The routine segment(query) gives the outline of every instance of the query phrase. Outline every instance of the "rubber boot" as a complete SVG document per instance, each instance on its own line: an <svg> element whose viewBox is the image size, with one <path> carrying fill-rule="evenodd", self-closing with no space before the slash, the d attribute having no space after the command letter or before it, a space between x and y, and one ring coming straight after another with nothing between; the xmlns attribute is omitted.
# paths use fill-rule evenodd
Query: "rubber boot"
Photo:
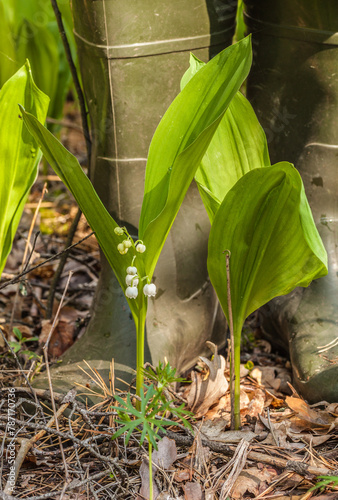
<svg viewBox="0 0 338 500"><path fill-rule="evenodd" d="M338 402L338 292L337 259L338 236L337 232L338 206L338 24L338 3L330 0L245 0L245 19L249 30L253 36L253 65L247 85L247 94L266 132L272 163L284 160L292 162L301 174L314 219L327 251L329 260L329 276L314 281L308 288L298 288L289 295L275 299L260 311L263 332L271 339L286 344L289 348L295 386L301 395L310 402L324 401Z"/></svg>
<svg viewBox="0 0 338 500"><path fill-rule="evenodd" d="M206 61L232 42L237 2L232 0L217 1L199 0L160 2L156 0L104 0L90 1L72 0L74 24L80 66L93 132L92 182L108 210L121 225L126 225L131 233L136 235L143 195L144 177L147 154L152 136L162 116L180 90L180 79L189 65L189 52ZM225 343L225 326L215 293L208 279L206 265L209 222L196 187L191 186L167 240L155 271L154 279L158 292L155 300L149 301L146 331L145 359L156 364L165 357L179 374L193 366L199 355L207 354L206 341L210 340L219 345ZM136 337L134 324L125 298L108 263L103 256L101 274L92 311L92 317L85 334L63 357L63 365L52 372L55 387L62 391L74 384L82 373L77 366L84 358L107 380L110 361L115 358L115 376L129 382L136 358Z"/></svg>

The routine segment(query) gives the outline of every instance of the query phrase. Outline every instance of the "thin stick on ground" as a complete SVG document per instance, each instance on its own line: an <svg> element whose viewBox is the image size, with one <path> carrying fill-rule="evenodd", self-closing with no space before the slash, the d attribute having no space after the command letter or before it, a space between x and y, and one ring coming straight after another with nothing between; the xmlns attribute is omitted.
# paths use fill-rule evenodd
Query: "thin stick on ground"
<svg viewBox="0 0 338 500"><path fill-rule="evenodd" d="M20 272L23 273L29 265L29 262L33 252L31 252L28 261L25 263L28 252L30 246L30 242L32 234L40 208L42 202L47 188L47 184L45 182L37 205L30 226L27 238L23 257ZM13 323L15 315L19 292L19 288L17 288L13 304L10 321L9 327L9 331L12 332Z"/></svg>
<svg viewBox="0 0 338 500"><path fill-rule="evenodd" d="M55 403L53 395L53 391L51 377L49 368L48 353L48 349L50 340L53 332L56 326L61 309L64 301L73 272L70 271L61 300L60 301L58 309L53 322L47 339L43 349L49 386L51 396L51 400L53 412L55 417L55 422L56 428L59 432L59 427ZM60 435L58 438L63 462L65 470L66 482L68 482L69 474L67 465L63 449L62 441Z"/></svg>
<svg viewBox="0 0 338 500"><path fill-rule="evenodd" d="M242 471L245 465L248 453L249 443L243 439L242 440L237 447L234 455L231 461L233 461L230 474L225 482L222 487L220 495L220 500L226 500L232 489L238 477Z"/></svg>
<svg viewBox="0 0 338 500"><path fill-rule="evenodd" d="M0 290L1 290L10 285L18 283L21 279L24 276L48 263L49 263L57 259L65 253L70 251L73 248L79 245L94 234L96 233L92 232L90 234L82 238L82 239L75 243L65 248L65 249L49 258L42 262L36 265L21 273L15 277L10 280L5 282L0 285Z"/></svg>
<svg viewBox="0 0 338 500"><path fill-rule="evenodd" d="M56 0L51 0L52 7L55 15L60 35L64 48L66 57L69 65L73 80L79 103L81 115L82 127L86 144L87 156L87 166L88 176L90 179L91 155L91 139L89 129L87 113L84 95L72 56L70 47L62 20L62 16ZM56 287L65 265L68 256L66 252L60 261L52 282L48 299L46 316L49 320L51 318ZM73 240L81 214L80 208L79 209L72 223L67 240L66 246L70 246Z"/></svg>
<svg viewBox="0 0 338 500"><path fill-rule="evenodd" d="M231 295L230 272L230 258L231 254L229 250L226 250L222 253L225 253L226 263L227 285L227 289L228 311L229 319L230 341L230 386L231 408L231 430L235 430L235 367L234 354L235 350L234 345L234 338L233 319L232 310Z"/></svg>
<svg viewBox="0 0 338 500"><path fill-rule="evenodd" d="M51 319L53 312L53 307L56 290L59 280L61 276L69 254L70 248L72 248L72 242L76 232L77 227L81 217L82 213L80 209L78 209L69 231L65 245L68 250L65 250L62 254L57 268L54 274L51 282L48 296L47 303L46 319Z"/></svg>

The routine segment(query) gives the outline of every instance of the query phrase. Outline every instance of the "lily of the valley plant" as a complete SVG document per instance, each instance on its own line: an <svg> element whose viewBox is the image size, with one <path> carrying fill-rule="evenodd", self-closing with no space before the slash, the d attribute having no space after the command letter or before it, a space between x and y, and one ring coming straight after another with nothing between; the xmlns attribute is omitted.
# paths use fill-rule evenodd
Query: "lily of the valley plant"
<svg viewBox="0 0 338 500"><path fill-rule="evenodd" d="M265 135L250 104L239 91L230 104L210 144L195 178L212 225L208 245L208 273L229 323L231 308L233 317L234 361L235 392L234 411L234 427L238 429L240 425L240 354L241 332L245 319L253 312L275 297L289 293L296 287L307 287L312 280L327 275L327 254L315 225L299 173L290 163L284 162L271 166ZM190 68L182 80L183 85L204 67L203 63L192 56ZM224 251L230 254L230 283L228 283ZM228 295L229 287L231 296L231 306Z"/></svg>
<svg viewBox="0 0 338 500"><path fill-rule="evenodd" d="M152 279L155 267L165 241L189 186L202 159L232 99L236 94L247 75L251 64L251 44L249 37L221 52L200 70L189 82L172 103L158 126L151 143L147 162L144 195L139 224L139 240L134 242L125 228L120 228L103 206L90 181L83 172L78 162L46 128L42 126L33 114L21 107L22 116L28 129L40 146L46 159L73 194L93 230L127 298L136 326L137 356L137 378L136 382L137 394L140 395L143 382L144 346L145 323L148 298L155 295L156 289Z"/></svg>

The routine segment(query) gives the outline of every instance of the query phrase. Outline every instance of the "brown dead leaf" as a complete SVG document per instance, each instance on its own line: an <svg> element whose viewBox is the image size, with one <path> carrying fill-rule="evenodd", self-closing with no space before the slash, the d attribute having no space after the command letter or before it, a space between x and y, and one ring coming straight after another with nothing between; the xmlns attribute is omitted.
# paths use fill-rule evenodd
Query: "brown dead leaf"
<svg viewBox="0 0 338 500"><path fill-rule="evenodd" d="M231 498L235 500L236 499L243 499L245 494L248 492L256 496L259 494L259 486L258 488L259 481L255 480L254 476L251 475L243 471L239 476L236 481L231 491Z"/></svg>
<svg viewBox="0 0 338 500"><path fill-rule="evenodd" d="M179 483L184 481L188 481L190 478L190 472L188 469L185 469L175 472L174 476L174 480Z"/></svg>
<svg viewBox="0 0 338 500"><path fill-rule="evenodd" d="M299 398L295 397L286 397L286 402L289 407L296 413L298 417L307 422L313 427L323 427L327 428L334 424L335 420L327 411L324 411L315 409L311 409L309 405L303 400Z"/></svg>
<svg viewBox="0 0 338 500"><path fill-rule="evenodd" d="M177 458L177 451L175 441L166 437L164 437L158 444L158 450L153 452L152 456L153 468L153 477L154 479L157 471L156 465L166 470L171 467L171 466ZM144 498L149 498L150 493L149 490L149 463L147 459L144 459L140 467L141 485L140 492L139 492L141 496L137 496L137 500L140 500ZM160 493L158 488L153 478L153 496L154 500L157 498Z"/></svg>
<svg viewBox="0 0 338 500"><path fill-rule="evenodd" d="M185 500L202 500L202 489L200 484L195 482L189 482L185 484L183 488L184 488Z"/></svg>
<svg viewBox="0 0 338 500"><path fill-rule="evenodd" d="M265 404L265 394L261 389L257 389L254 393L245 413L245 415L249 415L251 417L257 417L262 414Z"/></svg>
<svg viewBox="0 0 338 500"><path fill-rule="evenodd" d="M204 381L201 375L193 371L191 374L192 378L192 383L190 387L190 391L187 398L188 405L192 411L194 411L196 418L199 418L206 414L209 408L213 405L218 402L221 397L225 394L228 388L228 382L224 375L225 365L225 360L223 356L217 354L217 346L211 342L207 342L207 345L214 354L214 356L212 360L202 357L199 358L209 367L209 373L206 379Z"/></svg>
<svg viewBox="0 0 338 500"><path fill-rule="evenodd" d="M336 416L338 416L338 403L330 403L332 404L328 404L327 408L326 406L326 411L329 413L331 413Z"/></svg>
<svg viewBox="0 0 338 500"><path fill-rule="evenodd" d="M253 440L257 435L251 431L247 430L230 431L224 431L225 423L224 425L224 420L220 419L212 421L208 420L202 423L201 432L208 440L231 444L232 443L239 443L243 439L249 442Z"/></svg>
<svg viewBox="0 0 338 500"><path fill-rule="evenodd" d="M50 340L48 349L48 353L51 357L56 358L61 356L74 342L73 338L74 326L71 324L64 321L59 320L57 323ZM47 340L52 326L52 321L48 320L42 320L42 329L39 338L39 343L44 345Z"/></svg>
<svg viewBox="0 0 338 500"><path fill-rule="evenodd" d="M259 366L261 367L256 367L251 371L250 376L258 382L258 384L270 390L279 391L290 393L287 382L291 382L290 372L284 368L268 366Z"/></svg>

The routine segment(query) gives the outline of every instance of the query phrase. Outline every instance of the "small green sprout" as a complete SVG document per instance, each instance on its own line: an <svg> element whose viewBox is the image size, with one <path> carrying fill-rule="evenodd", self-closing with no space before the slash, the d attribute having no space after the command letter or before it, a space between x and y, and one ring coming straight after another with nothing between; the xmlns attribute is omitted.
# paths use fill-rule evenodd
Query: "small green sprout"
<svg viewBox="0 0 338 500"><path fill-rule="evenodd" d="M27 355L29 360L35 358L39 358L39 356L35 353L29 350L25 350L23 344L30 342L38 341L38 337L32 337L28 338L23 336L21 332L18 328L13 328L13 332L16 337L19 340L15 341L9 341L8 343L15 353L18 353Z"/></svg>

